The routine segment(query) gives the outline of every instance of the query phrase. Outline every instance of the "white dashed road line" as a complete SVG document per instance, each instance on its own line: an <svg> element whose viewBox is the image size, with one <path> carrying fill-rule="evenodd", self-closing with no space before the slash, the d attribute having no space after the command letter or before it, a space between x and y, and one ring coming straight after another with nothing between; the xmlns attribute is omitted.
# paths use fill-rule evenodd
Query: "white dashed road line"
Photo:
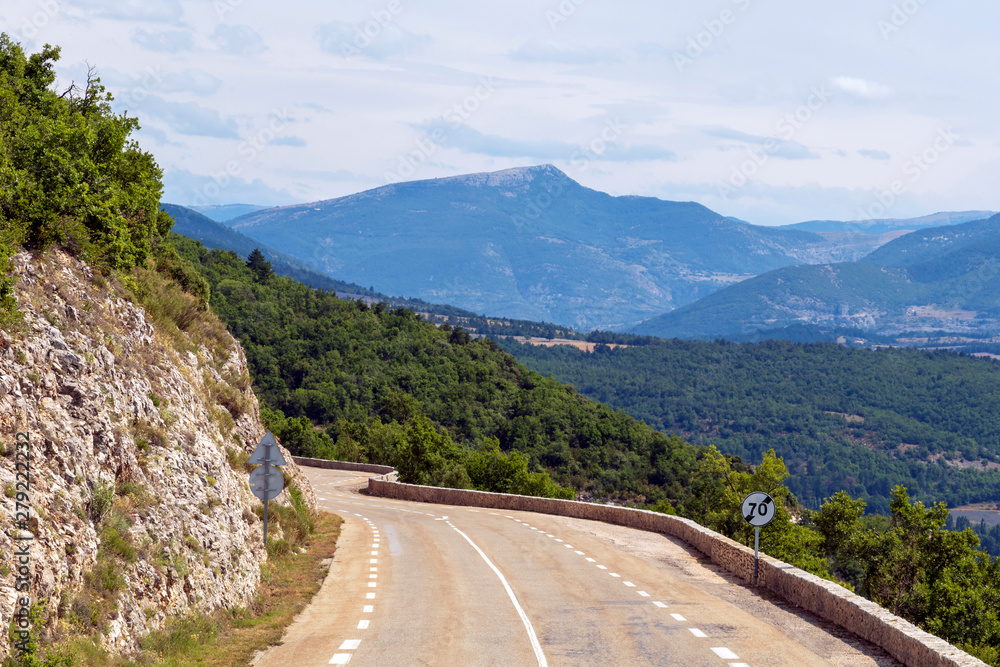
<svg viewBox="0 0 1000 667"><path fill-rule="evenodd" d="M715 653L721 658L726 660L735 659L740 659L734 652L727 648L723 647L714 647L710 649Z"/></svg>

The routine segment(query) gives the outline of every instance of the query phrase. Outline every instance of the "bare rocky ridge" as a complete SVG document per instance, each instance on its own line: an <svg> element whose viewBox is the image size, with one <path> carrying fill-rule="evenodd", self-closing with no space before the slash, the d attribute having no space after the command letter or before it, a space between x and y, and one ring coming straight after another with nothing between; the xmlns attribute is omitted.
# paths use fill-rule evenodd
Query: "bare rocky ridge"
<svg viewBox="0 0 1000 667"><path fill-rule="evenodd" d="M98 561L102 527L95 499L115 486L114 509L130 523L125 537L137 550L134 558L115 561L124 581L107 616L96 624L109 650L126 655L137 650L139 638L162 626L169 616L250 605L260 580L260 564L267 558L262 542L262 523L252 509L260 503L249 491L244 452L250 452L264 434L242 347L225 332L220 332L224 344L210 349L194 335L179 342L153 327L144 310L125 299L87 266L58 251L36 259L24 252L15 258L16 292L24 326L0 333L0 442L6 455L0 457L0 623L7 629L15 609L14 541L15 481L14 441L16 432L30 433L32 526L30 596L39 606L45 626L34 631L44 639L64 623L88 616L87 575ZM285 450L285 474L299 487L306 503L315 510L316 498L308 482ZM11 651L7 631L0 633L0 656ZM273 503L290 504L287 488Z"/></svg>

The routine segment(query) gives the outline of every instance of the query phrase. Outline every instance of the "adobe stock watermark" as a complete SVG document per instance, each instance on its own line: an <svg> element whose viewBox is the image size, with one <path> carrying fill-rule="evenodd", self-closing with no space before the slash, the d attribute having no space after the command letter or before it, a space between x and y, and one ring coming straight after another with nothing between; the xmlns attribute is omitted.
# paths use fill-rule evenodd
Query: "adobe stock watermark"
<svg viewBox="0 0 1000 667"><path fill-rule="evenodd" d="M450 132L460 127L467 121L481 108L482 104L493 96L500 85L492 76L481 76L474 91L442 113L439 118L446 122L449 127L433 127L428 136L414 139L414 149L399 157L395 171L387 171L383 174L387 184L396 183L412 178L420 167L424 166L433 155L449 141Z"/></svg>
<svg viewBox="0 0 1000 667"><path fill-rule="evenodd" d="M874 200L867 207L858 209L857 222L884 218L889 211L910 186L919 182L929 170L962 139L949 127L939 129L934 139L923 151L910 157L902 166L903 175L907 177L894 180L889 186L876 194Z"/></svg>
<svg viewBox="0 0 1000 667"><path fill-rule="evenodd" d="M771 158L779 153L786 142L792 141L799 131L815 117L835 96L825 83L813 87L805 101L793 111L787 113L775 123L773 135L765 139L762 144L747 147L747 158L733 168L728 180L719 184L717 189L719 197L725 200L749 182L768 162Z"/></svg>
<svg viewBox="0 0 1000 667"><path fill-rule="evenodd" d="M23 654L31 651L31 566L30 545L34 538L32 530L30 463L31 458L30 445L30 434L18 431L15 437L15 465L16 469L14 489L15 508L14 519L14 530L11 535L14 545L13 553L15 580L14 591L19 594L14 600L15 609L11 623L11 637L13 645Z"/></svg>
<svg viewBox="0 0 1000 667"><path fill-rule="evenodd" d="M550 9L545 12L545 17L549 25L551 30L555 31L559 25L568 21L587 0L561 0L555 10Z"/></svg>
<svg viewBox="0 0 1000 667"><path fill-rule="evenodd" d="M891 14L888 18L879 19L877 26L882 36L884 41L888 42L891 36L903 29L922 8L926 5L928 0L907 0L893 5Z"/></svg>
<svg viewBox="0 0 1000 667"><path fill-rule="evenodd" d="M703 29L688 37L686 47L683 52L674 53L674 62L678 72L682 73L714 46L718 39L720 39L730 26L736 23L740 12L745 12L752 6L753 0L730 0L739 12L729 8L723 9L716 17L703 21L702 25Z"/></svg>
<svg viewBox="0 0 1000 667"><path fill-rule="evenodd" d="M29 16L24 18L20 28L19 35L22 41L33 39L61 13L62 5L56 0L43 0L37 4L37 9Z"/></svg>
<svg viewBox="0 0 1000 667"><path fill-rule="evenodd" d="M580 144L578 149L569 158L570 170L577 179L584 173L614 145L618 142L628 127L619 117L607 119L599 134L595 135L590 141ZM526 204L522 215L511 215L511 223L518 228L524 228L532 221L539 219L544 211L551 207L564 193L562 180L557 180L552 188L538 193Z"/></svg>
<svg viewBox="0 0 1000 667"><path fill-rule="evenodd" d="M360 54L365 49L375 42L382 33L393 24L397 16L402 13L404 8L400 0L390 0L384 9L375 10L370 13L371 18L356 26L352 42L341 41L340 46L342 55L346 58Z"/></svg>
<svg viewBox="0 0 1000 667"><path fill-rule="evenodd" d="M191 206L207 205L220 196L222 192L232 184L233 180L241 175L244 168L254 161L288 126L295 117L284 108L272 110L264 127L242 140L237 149L238 159L229 159L223 169L213 174L211 182L207 183L194 193Z"/></svg>
<svg viewBox="0 0 1000 667"><path fill-rule="evenodd" d="M213 7L216 13L218 20L221 21L225 19L226 15L234 11L243 4L244 0L214 0Z"/></svg>

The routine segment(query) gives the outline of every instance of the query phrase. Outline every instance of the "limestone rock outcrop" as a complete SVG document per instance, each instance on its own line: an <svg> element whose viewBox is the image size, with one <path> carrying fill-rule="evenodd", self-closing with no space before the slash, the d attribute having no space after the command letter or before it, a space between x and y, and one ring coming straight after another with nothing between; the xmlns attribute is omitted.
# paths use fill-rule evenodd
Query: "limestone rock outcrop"
<svg viewBox="0 0 1000 667"><path fill-rule="evenodd" d="M253 510L260 503L249 491L246 458L264 434L242 347L218 323L215 330L164 331L146 311L126 298L126 292L79 261L61 252L48 252L40 259L23 252L15 257L16 294L23 321L0 330L0 552L0 627L7 629L20 594L16 592L15 536L25 536L15 523L19 489L15 477L15 436L19 431L29 434L30 458L30 595L41 620L35 634L50 632L61 618L103 634L106 648L116 653L132 654L145 634L162 626L170 615L251 605L267 555L262 543L262 523ZM286 450L288 488L272 503L290 505L292 484L299 502L315 510L315 495ZM7 632L0 632L0 656L11 650Z"/></svg>

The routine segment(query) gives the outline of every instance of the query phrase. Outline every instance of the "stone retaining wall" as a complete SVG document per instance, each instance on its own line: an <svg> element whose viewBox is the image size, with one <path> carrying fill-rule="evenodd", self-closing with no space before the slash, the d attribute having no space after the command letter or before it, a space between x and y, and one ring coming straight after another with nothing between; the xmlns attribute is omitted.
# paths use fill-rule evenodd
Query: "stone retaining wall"
<svg viewBox="0 0 1000 667"><path fill-rule="evenodd" d="M326 460L301 457L292 457L294 461L297 465L329 469L343 470L356 472L375 473L390 481L394 481L398 476L397 470L389 466L378 465Z"/></svg>
<svg viewBox="0 0 1000 667"><path fill-rule="evenodd" d="M834 623L882 648L892 656L911 667L986 667L986 663L975 658L839 585L822 579L762 553L760 559L759 584L790 602ZM414 501L505 510L528 511L600 521L668 535L681 539L705 554L716 564L748 583L752 583L754 564L753 550L687 519L644 510L572 501L411 485L370 478L368 488L369 495Z"/></svg>

